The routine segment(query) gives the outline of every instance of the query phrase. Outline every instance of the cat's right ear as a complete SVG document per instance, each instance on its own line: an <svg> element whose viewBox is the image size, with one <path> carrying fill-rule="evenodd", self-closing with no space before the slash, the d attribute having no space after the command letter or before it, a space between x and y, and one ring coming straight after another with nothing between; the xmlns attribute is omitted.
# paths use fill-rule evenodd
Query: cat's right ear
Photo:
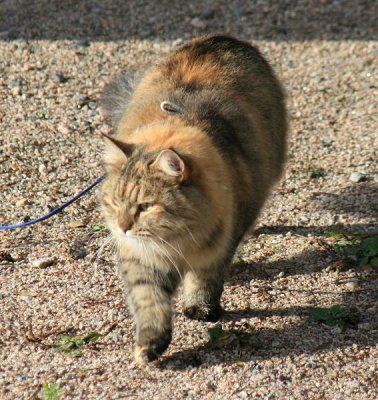
<svg viewBox="0 0 378 400"><path fill-rule="evenodd" d="M121 169L133 152L135 148L135 145L126 143L106 134L101 133L106 139L105 144L104 161L105 167L108 171L108 172Z"/></svg>

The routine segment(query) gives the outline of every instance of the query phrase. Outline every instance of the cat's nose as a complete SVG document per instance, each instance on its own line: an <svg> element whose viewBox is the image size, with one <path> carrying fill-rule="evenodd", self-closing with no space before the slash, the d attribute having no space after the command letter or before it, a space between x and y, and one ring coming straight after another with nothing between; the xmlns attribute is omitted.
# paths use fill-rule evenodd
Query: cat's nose
<svg viewBox="0 0 378 400"><path fill-rule="evenodd" d="M120 225L120 228L125 235L126 233L126 232L132 228L132 224L124 224Z"/></svg>

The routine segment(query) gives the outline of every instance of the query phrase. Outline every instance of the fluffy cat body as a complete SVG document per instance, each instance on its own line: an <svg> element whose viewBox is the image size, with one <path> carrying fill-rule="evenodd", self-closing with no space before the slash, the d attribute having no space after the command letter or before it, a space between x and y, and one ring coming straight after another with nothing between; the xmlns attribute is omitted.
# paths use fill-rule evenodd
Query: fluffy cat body
<svg viewBox="0 0 378 400"><path fill-rule="evenodd" d="M124 81L115 81L104 94L104 113L114 119L117 136L109 138L105 155L105 164L108 174L103 186L101 198L105 218L118 244L121 270L126 284L129 305L136 323L136 344L135 355L138 362L146 362L157 358L170 345L172 329L172 312L171 297L181 280L184 285L184 314L190 318L214 321L221 315L220 301L224 280L236 249L245 232L253 225L272 187L282 172L286 150L286 115L283 91L270 66L255 48L246 43L224 36L194 39L147 72L131 94Z"/></svg>

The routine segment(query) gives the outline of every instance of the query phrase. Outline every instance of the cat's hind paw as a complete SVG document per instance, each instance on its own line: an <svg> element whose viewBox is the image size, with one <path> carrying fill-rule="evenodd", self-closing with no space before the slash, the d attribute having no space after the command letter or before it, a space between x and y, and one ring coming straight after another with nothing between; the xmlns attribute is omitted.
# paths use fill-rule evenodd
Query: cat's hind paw
<svg viewBox="0 0 378 400"><path fill-rule="evenodd" d="M219 320L223 313L223 309L219 305L215 306L206 306L194 305L188 307L184 309L184 315L188 318L201 321L214 322Z"/></svg>

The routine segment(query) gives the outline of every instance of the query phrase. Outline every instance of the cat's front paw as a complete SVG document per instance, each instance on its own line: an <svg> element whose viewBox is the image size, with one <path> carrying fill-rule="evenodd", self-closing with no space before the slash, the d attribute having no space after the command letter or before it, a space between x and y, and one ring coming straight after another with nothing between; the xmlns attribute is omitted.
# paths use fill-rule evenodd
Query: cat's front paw
<svg viewBox="0 0 378 400"><path fill-rule="evenodd" d="M215 306L194 305L184 309L184 315L188 318L201 321L215 322L219 320L223 313L223 309L219 305Z"/></svg>
<svg viewBox="0 0 378 400"><path fill-rule="evenodd" d="M137 364L142 366L147 364L157 359L158 355L147 346L140 346L136 345L134 351L134 357Z"/></svg>
<svg viewBox="0 0 378 400"><path fill-rule="evenodd" d="M135 347L134 353L134 357L137 364L141 365L145 365L152 361L157 360L162 353L166 350L171 341L172 335L171 331L168 331L155 337L151 338L151 333L147 332L143 332L140 336L138 343Z"/></svg>

